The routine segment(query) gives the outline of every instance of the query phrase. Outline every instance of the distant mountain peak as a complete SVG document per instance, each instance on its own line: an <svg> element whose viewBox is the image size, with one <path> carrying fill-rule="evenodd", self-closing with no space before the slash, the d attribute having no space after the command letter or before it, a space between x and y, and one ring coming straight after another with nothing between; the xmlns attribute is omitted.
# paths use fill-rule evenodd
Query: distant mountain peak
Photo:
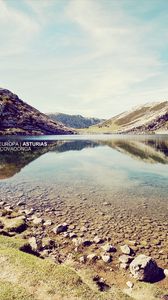
<svg viewBox="0 0 168 300"><path fill-rule="evenodd" d="M83 115L73 115L62 113L61 113L55 112L57 113L52 113L48 114L49 117L55 121L61 122L66 126L77 129L84 128L88 128L88 127L102 122L106 120L105 119L101 119L92 117L92 118L81 116Z"/></svg>

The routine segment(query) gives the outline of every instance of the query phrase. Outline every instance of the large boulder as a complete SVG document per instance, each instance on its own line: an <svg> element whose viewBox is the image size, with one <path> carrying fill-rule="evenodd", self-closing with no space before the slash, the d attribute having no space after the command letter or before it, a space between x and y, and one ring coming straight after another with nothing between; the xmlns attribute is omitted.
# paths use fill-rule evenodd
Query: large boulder
<svg viewBox="0 0 168 300"><path fill-rule="evenodd" d="M131 262L130 267L131 274L137 279L141 281L152 282L156 280L159 275L160 269L155 261L152 257L141 254L138 256Z"/></svg>

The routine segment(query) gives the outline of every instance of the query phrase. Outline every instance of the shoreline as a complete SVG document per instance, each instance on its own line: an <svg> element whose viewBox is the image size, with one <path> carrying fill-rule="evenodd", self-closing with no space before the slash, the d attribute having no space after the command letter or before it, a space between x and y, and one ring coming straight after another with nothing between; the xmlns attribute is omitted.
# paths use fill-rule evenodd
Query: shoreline
<svg viewBox="0 0 168 300"><path fill-rule="evenodd" d="M145 241L141 244L141 246L137 252L138 241L131 239L131 234L124 240L118 238L118 243L111 239L103 237L95 232L92 225L90 229L90 221L86 219L81 223L77 219L73 221L70 218L67 212L65 213L66 217L59 218L59 214L55 214L55 210L51 208L46 209L43 213L37 208L33 208L27 207L25 201L18 199L17 205L11 205L4 201L0 201L0 211L1 215L0 219L1 223L1 230L0 234L4 236L17 237L24 239L29 243L32 253L44 259L50 259L57 264L64 264L68 263L79 270L89 269L97 278L103 278L105 285L110 286L115 285L121 288L126 287L126 283L131 280L132 284L136 286L136 280L132 277L130 277L130 272L129 267L131 262L140 254L145 254L148 247ZM157 287L165 289L168 287L168 278L164 278L164 279L155 283ZM87 231L91 230L93 234L94 238L90 240L87 236ZM160 264L159 256L156 260L158 266L166 269L166 265ZM74 211L75 206L70 205L68 209L70 211ZM154 246L159 246L159 239ZM68 221L60 223L61 219ZM126 253L123 251L129 251Z"/></svg>

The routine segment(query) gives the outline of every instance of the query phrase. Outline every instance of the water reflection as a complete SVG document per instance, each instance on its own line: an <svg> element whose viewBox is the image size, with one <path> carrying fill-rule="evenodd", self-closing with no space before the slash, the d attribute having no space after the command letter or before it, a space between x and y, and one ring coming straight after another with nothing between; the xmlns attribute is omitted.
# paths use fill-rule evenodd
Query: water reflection
<svg viewBox="0 0 168 300"><path fill-rule="evenodd" d="M81 151L82 149L86 149L98 147L107 147L119 152L126 157L127 156L131 157L133 160L137 160L142 161L148 164L168 164L168 138L163 136L153 137L148 136L144 137L115 136L106 138L96 137L95 136L93 141L91 136L88 136L87 139L81 136L79 140L65 140L49 141L47 147L35 147L29 152L6 152L0 153L0 179L6 179L14 176L15 174L20 172L24 167L40 157L45 154L51 152L56 154L71 151ZM72 158L75 160L75 157ZM95 156L96 158L96 151Z"/></svg>

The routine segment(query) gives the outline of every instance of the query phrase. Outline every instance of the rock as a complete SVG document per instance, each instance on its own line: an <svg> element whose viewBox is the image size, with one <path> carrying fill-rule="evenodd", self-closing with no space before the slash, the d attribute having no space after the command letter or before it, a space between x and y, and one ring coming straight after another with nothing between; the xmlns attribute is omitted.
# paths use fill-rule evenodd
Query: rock
<svg viewBox="0 0 168 300"><path fill-rule="evenodd" d="M164 300L168 300L168 295L165 295L161 296L161 299Z"/></svg>
<svg viewBox="0 0 168 300"><path fill-rule="evenodd" d="M131 256L127 255L122 254L124 255L119 256L119 261L122 263L126 263L126 264L131 262L133 259Z"/></svg>
<svg viewBox="0 0 168 300"><path fill-rule="evenodd" d="M90 261L95 261L99 258L98 257L96 254L92 253L92 254L87 255L87 259Z"/></svg>
<svg viewBox="0 0 168 300"><path fill-rule="evenodd" d="M15 218L9 219L5 217L2 217L0 220L2 223L4 227L4 230L8 232L14 232L19 233L23 232L26 228L27 227L26 222L25 220L19 217Z"/></svg>
<svg viewBox="0 0 168 300"><path fill-rule="evenodd" d="M104 262L107 263L111 262L112 260L112 259L111 255L103 254L101 257Z"/></svg>
<svg viewBox="0 0 168 300"><path fill-rule="evenodd" d="M53 232L56 234L61 234L59 233L66 232L68 229L68 224L66 223L61 224L57 225L54 229L53 227Z"/></svg>
<svg viewBox="0 0 168 300"><path fill-rule="evenodd" d="M124 246L120 246L120 248L123 254L125 254L130 255L131 253L131 248L127 245L122 245Z"/></svg>
<svg viewBox="0 0 168 300"><path fill-rule="evenodd" d="M32 215L34 213L34 209L32 208L30 209L28 209L24 210L25 214L28 216Z"/></svg>
<svg viewBox="0 0 168 300"><path fill-rule="evenodd" d="M86 256L81 256L79 259L79 260L81 263L85 263L86 261Z"/></svg>
<svg viewBox="0 0 168 300"><path fill-rule="evenodd" d="M93 243L91 241L86 239L87 240L83 240L82 245L85 246L89 246Z"/></svg>
<svg viewBox="0 0 168 300"><path fill-rule="evenodd" d="M88 228L86 226L82 226L80 229L80 231L85 232L87 232Z"/></svg>
<svg viewBox="0 0 168 300"><path fill-rule="evenodd" d="M33 222L34 225L39 225L43 223L43 219L41 218L35 217L32 222Z"/></svg>
<svg viewBox="0 0 168 300"><path fill-rule="evenodd" d="M17 203L17 206L22 206L26 204L26 202L21 200Z"/></svg>
<svg viewBox="0 0 168 300"><path fill-rule="evenodd" d="M130 267L131 274L137 279L141 281L151 282L155 280L159 274L160 269L158 268L157 264L153 258L152 260L152 257L141 254L138 256L131 262Z"/></svg>
<svg viewBox="0 0 168 300"><path fill-rule="evenodd" d="M51 226L52 225L52 221L50 220L46 220L43 225L47 227L47 226Z"/></svg>
<svg viewBox="0 0 168 300"><path fill-rule="evenodd" d="M126 284L129 288L133 288L134 284L130 281L127 281Z"/></svg>
<svg viewBox="0 0 168 300"><path fill-rule="evenodd" d="M94 237L93 241L95 242L93 243L99 244L104 243L104 240L103 239L98 237L97 235L96 237Z"/></svg>
<svg viewBox="0 0 168 300"><path fill-rule="evenodd" d="M168 277L168 269L164 269L164 271L163 271L165 276Z"/></svg>
<svg viewBox="0 0 168 300"><path fill-rule="evenodd" d="M43 238L42 241L42 245L43 249L50 249L55 248L56 245L54 240L49 238Z"/></svg>
<svg viewBox="0 0 168 300"><path fill-rule="evenodd" d="M36 251L35 252L39 249L38 248L37 242L35 237L30 237L32 238L28 238L30 239L28 240L31 247L32 251Z"/></svg>
<svg viewBox="0 0 168 300"><path fill-rule="evenodd" d="M72 240L73 244L77 247L79 247L81 244L82 246L83 240L82 238L75 238L73 239Z"/></svg>
<svg viewBox="0 0 168 300"><path fill-rule="evenodd" d="M70 232L69 235L70 238L72 239L77 237L77 234L73 233L75 232Z"/></svg>
<svg viewBox="0 0 168 300"><path fill-rule="evenodd" d="M120 268L126 270L129 266L129 264L127 263L121 263L120 266Z"/></svg>
<svg viewBox="0 0 168 300"><path fill-rule="evenodd" d="M103 245L101 248L106 252L116 252L116 248L114 246L107 243L108 244Z"/></svg>

